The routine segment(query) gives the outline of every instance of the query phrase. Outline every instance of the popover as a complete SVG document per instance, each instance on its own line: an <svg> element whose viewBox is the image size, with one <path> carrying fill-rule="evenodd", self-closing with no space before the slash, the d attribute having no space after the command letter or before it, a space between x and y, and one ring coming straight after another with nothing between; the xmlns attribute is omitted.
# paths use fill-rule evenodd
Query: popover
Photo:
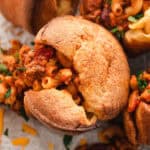
<svg viewBox="0 0 150 150"><path fill-rule="evenodd" d="M65 15L70 14L70 15L75 13L77 8L78 2L78 0L20 0L0 0L0 10L3 15L10 21L14 24L18 26L22 27L32 33L35 34L39 31L40 28L47 23L48 23L48 21L57 16Z"/></svg>
<svg viewBox="0 0 150 150"><path fill-rule="evenodd" d="M136 55L144 52L149 51L150 41L150 30L149 32L150 26L150 1L148 0L135 0L137 1L131 0L81 0L80 5L80 14L85 18L92 21L104 26L111 32L115 35L117 39L124 43L125 50L129 52L129 54Z"/></svg>
<svg viewBox="0 0 150 150"><path fill-rule="evenodd" d="M27 113L33 116L42 122L50 126L56 127L64 130L77 131L87 130L95 125L97 121L105 121L113 118L117 116L127 103L129 84L129 68L127 60L122 48L115 38L106 30L102 27L96 24L78 17L68 16L58 17L52 20L39 31L35 39L34 54L30 61L26 60L28 57L23 60L24 65L26 68L26 77L30 79L30 87L33 83L32 79L42 82L40 90L36 90L32 89L25 92L24 105ZM51 63L53 59L55 62ZM45 68L49 65L48 69Z"/></svg>
<svg viewBox="0 0 150 150"><path fill-rule="evenodd" d="M131 90L132 88L131 94L129 97L128 106L125 110L123 114L124 122L124 126L126 135L128 139L131 143L135 145L144 144L150 144L150 127L149 129L150 121L150 79L150 73L149 71L145 71L140 73L136 76L134 75L132 75L130 82Z"/></svg>

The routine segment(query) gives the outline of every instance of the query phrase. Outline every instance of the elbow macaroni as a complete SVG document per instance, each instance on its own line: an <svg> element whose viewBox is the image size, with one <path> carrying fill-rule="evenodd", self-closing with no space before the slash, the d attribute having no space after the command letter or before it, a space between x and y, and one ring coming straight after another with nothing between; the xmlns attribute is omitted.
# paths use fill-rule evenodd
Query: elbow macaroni
<svg viewBox="0 0 150 150"><path fill-rule="evenodd" d="M64 90L68 85L68 91L73 94L73 96L76 101L76 103L80 103L81 99L78 96L78 91L75 85L69 85L74 82L73 73L72 68L71 70L72 63L67 57L60 53L55 52L52 51L52 57L48 59L48 56L44 57L45 51L41 52L45 47L44 45L38 45L39 44L35 45L34 50L31 49L27 46L23 46L19 51L11 52L8 54L2 53L2 54L5 59L6 64L4 64L2 59L2 66L6 65L6 67L1 69L2 70L0 74L0 101L4 104L8 104L14 110L19 110L19 108L23 107L23 92L27 91L27 90L31 89L35 91L39 91L44 89L59 88L60 90ZM13 46L17 47L20 45L15 45ZM11 63L11 62L13 62L13 68ZM54 57L53 58L53 53L54 53ZM17 56L15 55L17 52ZM16 44L18 43L13 43ZM51 54L50 52L49 55ZM37 45L37 49L36 48Z"/></svg>
<svg viewBox="0 0 150 150"><path fill-rule="evenodd" d="M46 75L52 77L53 77L56 70L57 70L57 66L52 66L48 65L47 67L46 65Z"/></svg>
<svg viewBox="0 0 150 150"><path fill-rule="evenodd" d="M8 89L7 88L5 84L4 83L0 83L0 102L3 102L5 97L5 95Z"/></svg>
<svg viewBox="0 0 150 150"><path fill-rule="evenodd" d="M122 4L122 0L112 0L111 8L114 15L116 16L120 16L123 12Z"/></svg>
<svg viewBox="0 0 150 150"><path fill-rule="evenodd" d="M17 87L17 91L18 93L22 91L25 86L25 84L23 80L19 78L19 79L16 80L14 84L15 84L15 87Z"/></svg>
<svg viewBox="0 0 150 150"><path fill-rule="evenodd" d="M13 83L13 77L11 76L8 76L4 77L4 82L7 83L10 87Z"/></svg>
<svg viewBox="0 0 150 150"><path fill-rule="evenodd" d="M4 75L1 75L0 73L0 81L2 82L4 79Z"/></svg>
<svg viewBox="0 0 150 150"><path fill-rule="evenodd" d="M37 80L35 80L33 84L33 89L34 91L38 91L42 89L40 82Z"/></svg>
<svg viewBox="0 0 150 150"><path fill-rule="evenodd" d="M72 73L71 69L66 69L68 68L64 69L60 69L56 77L59 81L64 82L67 84L68 84L68 81L69 83L72 77Z"/></svg>
<svg viewBox="0 0 150 150"><path fill-rule="evenodd" d="M16 69L13 73L13 77L14 79L18 79L19 75L20 75L18 71Z"/></svg>
<svg viewBox="0 0 150 150"><path fill-rule="evenodd" d="M46 76L47 77L42 78L42 86L44 89L48 89L56 87L58 85L58 81L50 77Z"/></svg>
<svg viewBox="0 0 150 150"><path fill-rule="evenodd" d="M137 14L142 10L143 4L143 0L131 0L131 6L130 6L125 9L125 13L129 16L132 16Z"/></svg>
<svg viewBox="0 0 150 150"><path fill-rule="evenodd" d="M129 28L132 30L138 30L143 29L144 30L146 34L150 34L150 9L148 9L145 13L143 18L142 18L138 21L135 23L129 25Z"/></svg>

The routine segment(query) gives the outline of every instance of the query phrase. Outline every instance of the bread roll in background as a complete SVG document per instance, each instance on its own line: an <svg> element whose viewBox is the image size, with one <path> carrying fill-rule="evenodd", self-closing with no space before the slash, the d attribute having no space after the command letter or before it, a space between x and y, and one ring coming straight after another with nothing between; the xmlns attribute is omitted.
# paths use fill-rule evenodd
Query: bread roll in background
<svg viewBox="0 0 150 150"><path fill-rule="evenodd" d="M146 103L142 102L140 102L140 103L135 113L136 114L132 114L126 111L125 111L123 115L124 115L124 124L126 135L130 143L132 143L134 145L141 144L145 144L150 145L150 130L149 126L150 118L150 105Z"/></svg>
<svg viewBox="0 0 150 150"><path fill-rule="evenodd" d="M30 32L34 34L36 34L40 28L48 22L48 21L57 16L69 14L73 14L76 10L77 4L78 4L78 0L0 0L0 10L3 15L10 21L14 24L16 25L24 28Z"/></svg>

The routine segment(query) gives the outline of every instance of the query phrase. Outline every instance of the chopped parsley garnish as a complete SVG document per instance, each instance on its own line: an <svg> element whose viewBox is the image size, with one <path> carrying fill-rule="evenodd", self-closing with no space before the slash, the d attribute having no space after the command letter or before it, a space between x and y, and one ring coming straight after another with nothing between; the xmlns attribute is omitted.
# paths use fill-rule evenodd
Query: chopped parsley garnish
<svg viewBox="0 0 150 150"><path fill-rule="evenodd" d="M29 119L26 113L24 108L22 107L19 112L20 112L20 114L27 122Z"/></svg>
<svg viewBox="0 0 150 150"><path fill-rule="evenodd" d="M121 31L117 28L119 27L116 27L111 30L111 31L117 38L117 39L121 40L124 36L124 31L122 29Z"/></svg>
<svg viewBox="0 0 150 150"><path fill-rule="evenodd" d="M145 15L142 13L140 13L134 16L136 18L134 19L139 19L143 17Z"/></svg>
<svg viewBox="0 0 150 150"><path fill-rule="evenodd" d="M118 31L115 35L120 41L124 36L125 32L124 34L124 31Z"/></svg>
<svg viewBox="0 0 150 150"><path fill-rule="evenodd" d="M7 127L5 131L4 130L4 135L8 136L9 129Z"/></svg>
<svg viewBox="0 0 150 150"><path fill-rule="evenodd" d="M0 84L1 83L4 81L0 80Z"/></svg>
<svg viewBox="0 0 150 150"><path fill-rule="evenodd" d="M142 73L140 72L138 72L137 75L137 80L139 89L142 91L146 88L148 84L147 81L141 78Z"/></svg>
<svg viewBox="0 0 150 150"><path fill-rule="evenodd" d="M7 72L8 70L7 66L3 64L0 64L0 72L3 73Z"/></svg>
<svg viewBox="0 0 150 150"><path fill-rule="evenodd" d="M147 84L146 80L140 79L138 79L138 86L140 90L144 90L147 86Z"/></svg>
<svg viewBox="0 0 150 150"><path fill-rule="evenodd" d="M116 27L112 29L111 32L114 33L118 32L118 27Z"/></svg>
<svg viewBox="0 0 150 150"><path fill-rule="evenodd" d="M63 140L64 145L66 149L67 150L71 149L69 147L72 141L73 137L74 136L68 135L64 135Z"/></svg>
<svg viewBox="0 0 150 150"><path fill-rule="evenodd" d="M138 14L134 16L130 16L128 17L128 21L135 23L136 22L145 15L143 13L139 13L141 14Z"/></svg>
<svg viewBox="0 0 150 150"><path fill-rule="evenodd" d="M26 68L24 67L20 67L16 69L20 71L22 72L26 71Z"/></svg>
<svg viewBox="0 0 150 150"><path fill-rule="evenodd" d="M31 41L30 43L33 47L35 43L34 42L34 41Z"/></svg>
<svg viewBox="0 0 150 150"><path fill-rule="evenodd" d="M140 78L141 74L142 76L142 71L138 71L136 74L137 78Z"/></svg>
<svg viewBox="0 0 150 150"><path fill-rule="evenodd" d="M15 58L18 63L19 60L19 53L17 51L14 55Z"/></svg>
<svg viewBox="0 0 150 150"><path fill-rule="evenodd" d="M0 47L0 53L3 53L4 51L4 49Z"/></svg>
<svg viewBox="0 0 150 150"><path fill-rule="evenodd" d="M111 5L112 4L112 0L105 0L105 3Z"/></svg>
<svg viewBox="0 0 150 150"><path fill-rule="evenodd" d="M0 73L2 73L6 75L12 75L12 73L10 72L5 64L0 64Z"/></svg>
<svg viewBox="0 0 150 150"><path fill-rule="evenodd" d="M135 17L131 16L129 16L128 18L128 22L129 21L134 23L138 21L137 20Z"/></svg>
<svg viewBox="0 0 150 150"><path fill-rule="evenodd" d="M11 93L11 89L9 88L5 94L5 97L6 99L10 97Z"/></svg>

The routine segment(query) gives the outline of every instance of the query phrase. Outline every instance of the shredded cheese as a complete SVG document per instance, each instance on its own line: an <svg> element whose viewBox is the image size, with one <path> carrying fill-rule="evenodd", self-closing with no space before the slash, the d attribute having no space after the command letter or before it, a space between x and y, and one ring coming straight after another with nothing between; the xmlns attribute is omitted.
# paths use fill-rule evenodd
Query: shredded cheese
<svg viewBox="0 0 150 150"><path fill-rule="evenodd" d="M23 123L22 128L23 132L25 132L34 136L36 136L38 134L37 130L25 123Z"/></svg>
<svg viewBox="0 0 150 150"><path fill-rule="evenodd" d="M4 108L0 108L0 135L1 137L3 133L4 123L4 110L5 112Z"/></svg>
<svg viewBox="0 0 150 150"><path fill-rule="evenodd" d="M29 138L24 137L20 137L12 140L12 144L16 146L23 146L23 147L28 145L29 143Z"/></svg>
<svg viewBox="0 0 150 150"><path fill-rule="evenodd" d="M87 144L87 140L85 138L81 138L83 139L80 139L80 143L81 147L82 145L86 145Z"/></svg>
<svg viewBox="0 0 150 150"><path fill-rule="evenodd" d="M54 150L54 144L50 143L48 145L48 150Z"/></svg>

